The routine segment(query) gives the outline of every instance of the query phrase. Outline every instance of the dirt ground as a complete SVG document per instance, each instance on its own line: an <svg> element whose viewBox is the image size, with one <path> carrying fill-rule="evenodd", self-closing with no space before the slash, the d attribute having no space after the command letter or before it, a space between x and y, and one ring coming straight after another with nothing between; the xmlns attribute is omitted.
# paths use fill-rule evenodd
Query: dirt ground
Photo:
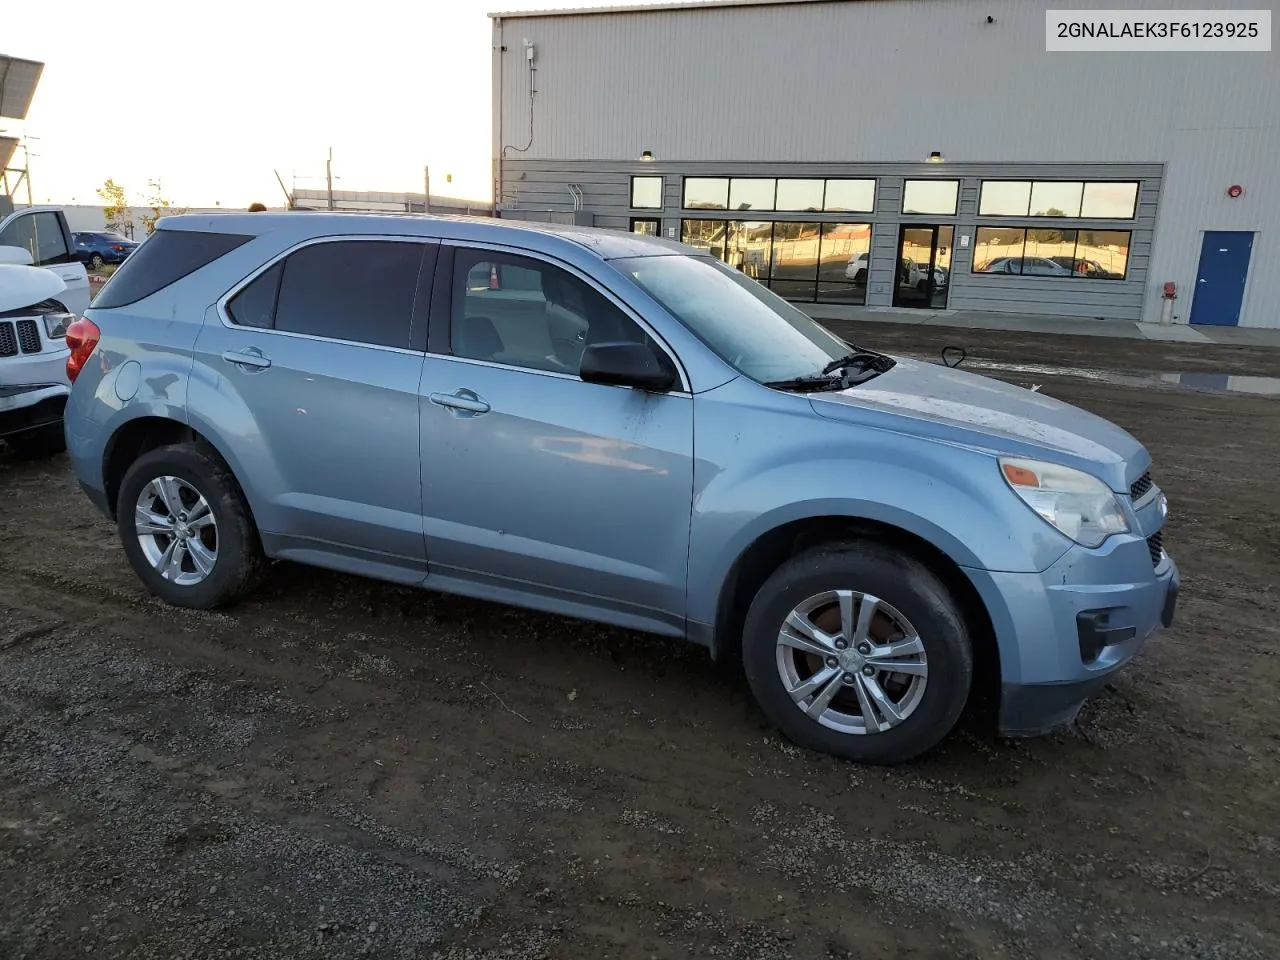
<svg viewBox="0 0 1280 960"><path fill-rule="evenodd" d="M1156 478L1172 499L1167 543L1185 578L1178 618L1088 707L1073 731L1035 741L1000 741L984 720L969 720L931 756L896 770L860 767L793 748L766 727L737 671L689 645L281 564L253 599L224 612L195 615L151 601L127 568L113 530L74 487L65 458L29 465L0 456L0 950L4 958L120 957L657 958L1117 958L1264 958L1280 956L1280 552L1276 477L1280 400L1038 377L1044 392L1099 412L1131 430L1153 450ZM873 326L846 329L867 345L926 354L958 341L979 357L1128 370L1280 373L1280 351Z"/></svg>

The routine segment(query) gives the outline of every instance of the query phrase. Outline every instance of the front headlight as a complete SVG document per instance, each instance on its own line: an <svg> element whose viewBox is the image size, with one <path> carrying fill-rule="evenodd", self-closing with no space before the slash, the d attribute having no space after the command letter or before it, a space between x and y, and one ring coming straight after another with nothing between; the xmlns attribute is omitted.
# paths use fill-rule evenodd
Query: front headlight
<svg viewBox="0 0 1280 960"><path fill-rule="evenodd" d="M1076 469L1039 461L1001 457L999 461L1001 473L1013 492L1046 521L1071 539L1086 547L1097 547L1114 534L1127 532L1129 527L1116 495L1100 479Z"/></svg>
<svg viewBox="0 0 1280 960"><path fill-rule="evenodd" d="M64 313L44 314L43 319L48 339L60 339L65 338L67 329L74 318L71 314Z"/></svg>

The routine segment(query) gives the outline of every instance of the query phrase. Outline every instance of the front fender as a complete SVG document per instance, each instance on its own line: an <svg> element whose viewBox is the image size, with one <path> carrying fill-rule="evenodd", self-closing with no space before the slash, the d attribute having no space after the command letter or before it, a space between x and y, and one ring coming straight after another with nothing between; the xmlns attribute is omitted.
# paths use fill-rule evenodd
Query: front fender
<svg viewBox="0 0 1280 960"><path fill-rule="evenodd" d="M750 417L742 416L742 399L730 383L722 406L718 391L697 398L698 443L689 568L689 619L713 624L720 592L737 561L760 536L791 522L829 517L869 520L905 530L938 548L961 568L1038 573L1065 554L1071 544L1019 501L1002 481L991 453L883 429L835 422L814 416L804 398L775 395L754 406ZM742 423L751 423L750 434L740 429Z"/></svg>

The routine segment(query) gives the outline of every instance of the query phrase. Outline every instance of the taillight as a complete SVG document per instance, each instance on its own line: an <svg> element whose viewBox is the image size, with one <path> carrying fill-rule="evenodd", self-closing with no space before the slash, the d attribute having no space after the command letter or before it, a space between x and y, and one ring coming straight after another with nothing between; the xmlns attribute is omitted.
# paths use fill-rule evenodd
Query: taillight
<svg viewBox="0 0 1280 960"><path fill-rule="evenodd" d="M124 251L124 246L117 244L113 244L115 245L111 245L111 249L115 252L119 253Z"/></svg>
<svg viewBox="0 0 1280 960"><path fill-rule="evenodd" d="M65 338L71 354L66 362L66 373L71 382L75 381L87 361L100 341L101 333L96 324L84 317L80 317L71 323L66 332Z"/></svg>

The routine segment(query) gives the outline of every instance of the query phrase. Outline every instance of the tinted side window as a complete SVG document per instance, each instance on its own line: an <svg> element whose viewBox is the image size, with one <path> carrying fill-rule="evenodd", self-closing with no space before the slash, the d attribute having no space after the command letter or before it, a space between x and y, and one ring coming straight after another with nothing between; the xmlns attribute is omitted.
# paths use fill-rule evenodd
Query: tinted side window
<svg viewBox="0 0 1280 960"><path fill-rule="evenodd" d="M273 325L277 298L284 265L281 261L260 275L227 303L227 310L233 322L238 325L263 329L270 329Z"/></svg>
<svg viewBox="0 0 1280 960"><path fill-rule="evenodd" d="M70 262L73 258L69 252L57 213L45 212L21 216L9 225L0 236L0 245L23 247L30 253L34 264L38 266L45 266Z"/></svg>
<svg viewBox="0 0 1280 960"><path fill-rule="evenodd" d="M153 294L210 263L250 240L251 236L168 229L161 229L146 239L138 249L128 257L107 283L94 301L94 308L114 308L134 303Z"/></svg>
<svg viewBox="0 0 1280 960"><path fill-rule="evenodd" d="M459 249L455 252L450 332L452 352L457 356L540 370L578 374L584 349L588 343L624 340L646 343L648 335L600 293L568 272L540 260L488 251Z"/></svg>
<svg viewBox="0 0 1280 960"><path fill-rule="evenodd" d="M409 242L379 241L343 241L321 243L303 248L285 259L275 313L275 329L327 338L342 339L408 349L416 288L425 245Z"/></svg>

